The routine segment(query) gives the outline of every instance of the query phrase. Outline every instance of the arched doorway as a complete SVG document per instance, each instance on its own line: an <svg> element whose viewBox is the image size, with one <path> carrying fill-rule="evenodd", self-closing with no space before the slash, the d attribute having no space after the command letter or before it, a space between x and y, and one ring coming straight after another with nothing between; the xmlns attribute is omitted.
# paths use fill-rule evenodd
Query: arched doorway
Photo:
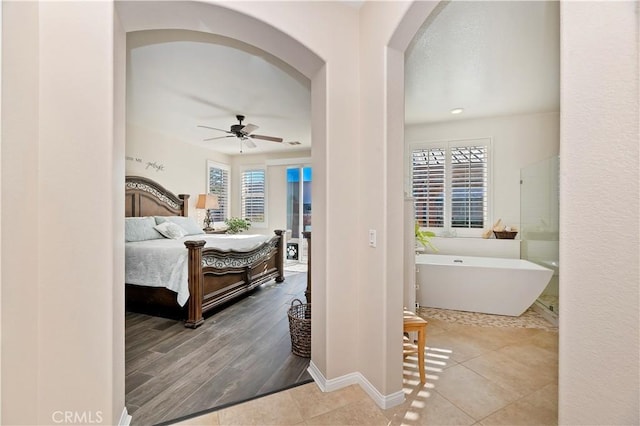
<svg viewBox="0 0 640 426"><path fill-rule="evenodd" d="M270 53L279 60L296 69L311 81L317 93L321 93L325 85L323 69L324 63L320 58L291 37L287 36L275 28L248 16L219 6L193 2L165 2L153 3L135 2L129 3L121 2L116 5L122 32L117 32L116 39L123 39L128 32L159 29L186 30L205 32L225 37ZM314 213L320 222L324 214L322 203L316 203ZM322 114L320 118L314 119L313 127L323 128L326 124ZM316 135L325 133L315 130L314 145L322 147L324 140ZM123 99L124 85L116 85L116 99ZM322 108L325 97L319 96L315 102L315 109ZM322 171L322 162L318 163L312 158L314 167ZM116 74L123 71L118 66L125 67L125 63L116 65ZM117 45L116 56L120 53ZM245 31L249 27L253 31ZM202 26L205 21L208 25Z"/></svg>

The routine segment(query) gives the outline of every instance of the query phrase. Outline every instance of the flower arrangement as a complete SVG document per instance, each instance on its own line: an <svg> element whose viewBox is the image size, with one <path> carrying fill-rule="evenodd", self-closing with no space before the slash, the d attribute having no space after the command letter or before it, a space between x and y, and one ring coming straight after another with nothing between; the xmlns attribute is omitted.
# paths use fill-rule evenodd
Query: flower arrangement
<svg viewBox="0 0 640 426"><path fill-rule="evenodd" d="M232 217L224 220L227 227L226 233L231 234L235 234L249 229L251 225L250 220L236 217Z"/></svg>

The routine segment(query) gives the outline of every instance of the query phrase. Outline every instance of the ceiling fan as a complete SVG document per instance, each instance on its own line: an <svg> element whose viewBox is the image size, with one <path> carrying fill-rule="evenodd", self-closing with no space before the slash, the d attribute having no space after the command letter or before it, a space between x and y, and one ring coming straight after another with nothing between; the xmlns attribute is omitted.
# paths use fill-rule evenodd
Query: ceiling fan
<svg viewBox="0 0 640 426"><path fill-rule="evenodd" d="M241 124L246 117L243 115L236 115L236 119L238 120L238 124L234 124L230 126L230 130L226 130L203 125L198 125L198 127L221 131L226 133L229 135L202 139L207 141L225 138L234 137L238 138L241 142L245 142L248 147L253 148L256 146L252 139L264 140L279 143L283 142L283 138L276 137L252 134L259 127L253 124Z"/></svg>

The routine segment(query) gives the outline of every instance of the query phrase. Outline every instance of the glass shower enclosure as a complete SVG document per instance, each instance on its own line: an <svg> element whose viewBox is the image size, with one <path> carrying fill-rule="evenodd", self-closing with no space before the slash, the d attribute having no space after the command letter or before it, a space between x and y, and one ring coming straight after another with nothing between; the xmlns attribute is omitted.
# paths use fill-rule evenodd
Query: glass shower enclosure
<svg viewBox="0 0 640 426"><path fill-rule="evenodd" d="M521 244L521 258L528 260L553 270L554 273L549 283L532 308L557 325L559 310L559 167L559 157L555 156L521 169L521 228L520 232Z"/></svg>

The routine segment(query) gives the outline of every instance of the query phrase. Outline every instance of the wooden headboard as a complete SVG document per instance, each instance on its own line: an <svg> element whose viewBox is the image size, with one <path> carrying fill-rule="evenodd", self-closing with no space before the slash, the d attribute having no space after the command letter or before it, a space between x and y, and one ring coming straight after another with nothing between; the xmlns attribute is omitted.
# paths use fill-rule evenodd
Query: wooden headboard
<svg viewBox="0 0 640 426"><path fill-rule="evenodd" d="M166 189L156 182L147 178L136 176L127 176L125 180L125 217L160 216L188 216L188 204L189 194L182 194L176 195Z"/></svg>

